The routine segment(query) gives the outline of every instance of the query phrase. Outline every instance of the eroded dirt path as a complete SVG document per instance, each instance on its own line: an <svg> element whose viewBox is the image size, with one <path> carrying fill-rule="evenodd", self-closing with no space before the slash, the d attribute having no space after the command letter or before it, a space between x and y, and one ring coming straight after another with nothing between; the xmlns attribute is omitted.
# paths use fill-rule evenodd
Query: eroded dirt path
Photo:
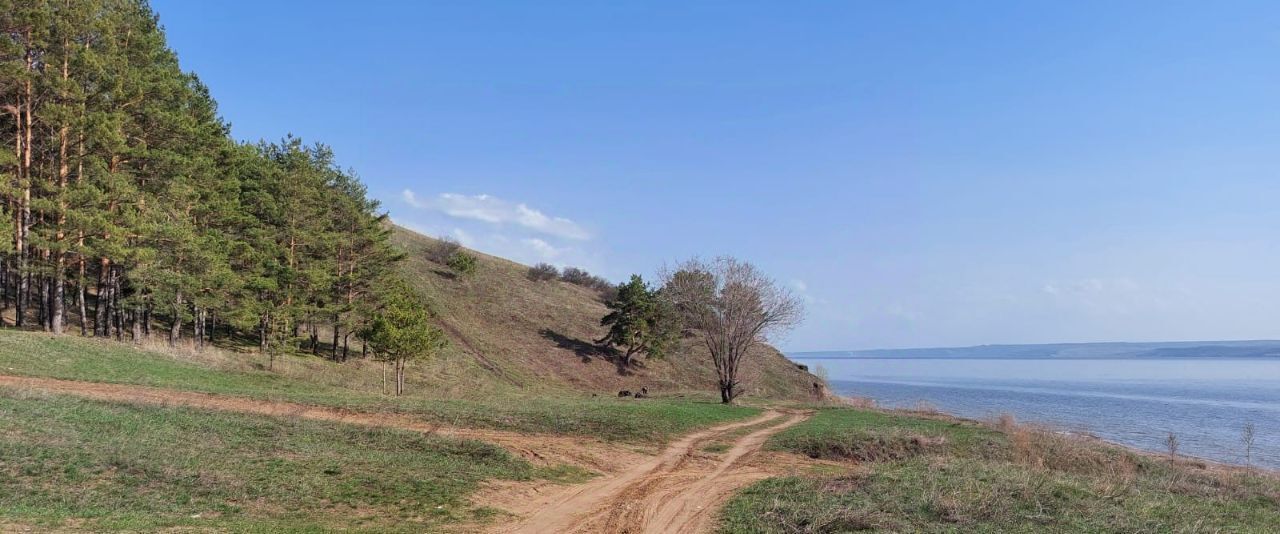
<svg viewBox="0 0 1280 534"><path fill-rule="evenodd" d="M673 443L659 454L615 475L606 477L527 501L522 519L513 524L494 527L493 532L527 534L555 532L602 533L691 533L706 531L715 519L715 512L734 490L771 474L769 467L750 462L769 436L806 418L807 414L770 411L755 419L723 425L689 435ZM703 450L709 443L732 443L724 453L710 453Z"/></svg>

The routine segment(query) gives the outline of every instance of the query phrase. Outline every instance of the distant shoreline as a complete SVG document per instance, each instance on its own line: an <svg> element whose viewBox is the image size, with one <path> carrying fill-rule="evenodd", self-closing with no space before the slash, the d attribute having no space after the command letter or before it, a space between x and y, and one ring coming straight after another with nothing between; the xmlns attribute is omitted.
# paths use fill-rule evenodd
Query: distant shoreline
<svg viewBox="0 0 1280 534"><path fill-rule="evenodd" d="M1032 360L1043 359L1072 360L1165 359L1280 359L1280 340L1250 340L1242 341L1111 342L1087 343L985 345L980 346L890 349L804 351L785 352L789 358L818 360L825 359L1015 359Z"/></svg>

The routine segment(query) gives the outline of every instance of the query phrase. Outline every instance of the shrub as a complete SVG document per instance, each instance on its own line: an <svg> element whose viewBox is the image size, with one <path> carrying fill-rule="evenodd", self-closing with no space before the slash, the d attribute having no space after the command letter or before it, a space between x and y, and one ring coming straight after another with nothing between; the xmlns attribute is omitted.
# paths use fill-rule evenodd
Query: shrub
<svg viewBox="0 0 1280 534"><path fill-rule="evenodd" d="M560 276L559 270L553 265L546 263L540 263L529 268L527 276L530 280L537 281L547 281L554 280Z"/></svg>
<svg viewBox="0 0 1280 534"><path fill-rule="evenodd" d="M443 264L447 264L462 248L461 244L455 239L447 236L439 239L427 252L428 259L436 263Z"/></svg>
<svg viewBox="0 0 1280 534"><path fill-rule="evenodd" d="M570 283L586 287L590 287L592 275L585 270L575 267L566 267L562 272L560 276L561 280Z"/></svg>
<svg viewBox="0 0 1280 534"><path fill-rule="evenodd" d="M597 291L601 299L608 301L617 298L617 287L602 277L596 276L592 276L591 282L589 287Z"/></svg>
<svg viewBox="0 0 1280 534"><path fill-rule="evenodd" d="M451 255L447 261L448 267L460 275L469 275L474 273L477 267L478 262L478 258L474 255L462 250L458 250Z"/></svg>
<svg viewBox="0 0 1280 534"><path fill-rule="evenodd" d="M600 276L594 275L583 269L575 267L567 267L560 273L560 280L584 287L595 290L603 300L610 300L616 297L616 286L606 279Z"/></svg>

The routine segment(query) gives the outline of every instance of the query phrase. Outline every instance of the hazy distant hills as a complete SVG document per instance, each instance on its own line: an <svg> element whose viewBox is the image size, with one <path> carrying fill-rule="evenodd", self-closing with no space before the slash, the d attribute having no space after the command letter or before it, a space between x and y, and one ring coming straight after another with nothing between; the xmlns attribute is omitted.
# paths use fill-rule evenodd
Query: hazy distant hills
<svg viewBox="0 0 1280 534"><path fill-rule="evenodd" d="M968 347L860 350L854 351L820 351L787 353L794 358L833 359L880 358L927 359L1102 359L1125 358L1280 358L1280 340L1255 340L1249 341L1126 342L1007 345L987 345Z"/></svg>

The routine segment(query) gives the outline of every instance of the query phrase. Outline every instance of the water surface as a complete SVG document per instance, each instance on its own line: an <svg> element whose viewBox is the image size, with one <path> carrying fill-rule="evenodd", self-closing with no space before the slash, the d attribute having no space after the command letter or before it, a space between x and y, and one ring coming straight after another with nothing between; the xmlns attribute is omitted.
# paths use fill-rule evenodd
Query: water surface
<svg viewBox="0 0 1280 534"><path fill-rule="evenodd" d="M874 398L885 407L913 407L922 400L958 416L982 419L1009 412L1022 421L1045 423L1066 430L1086 432L1123 444L1163 452L1167 435L1173 432L1183 454L1232 463L1245 463L1242 427L1252 421L1256 435L1252 463L1280 469L1280 359L1181 358L1173 359L960 359L898 358L811 359L796 355L796 361L825 369L837 394Z"/></svg>

